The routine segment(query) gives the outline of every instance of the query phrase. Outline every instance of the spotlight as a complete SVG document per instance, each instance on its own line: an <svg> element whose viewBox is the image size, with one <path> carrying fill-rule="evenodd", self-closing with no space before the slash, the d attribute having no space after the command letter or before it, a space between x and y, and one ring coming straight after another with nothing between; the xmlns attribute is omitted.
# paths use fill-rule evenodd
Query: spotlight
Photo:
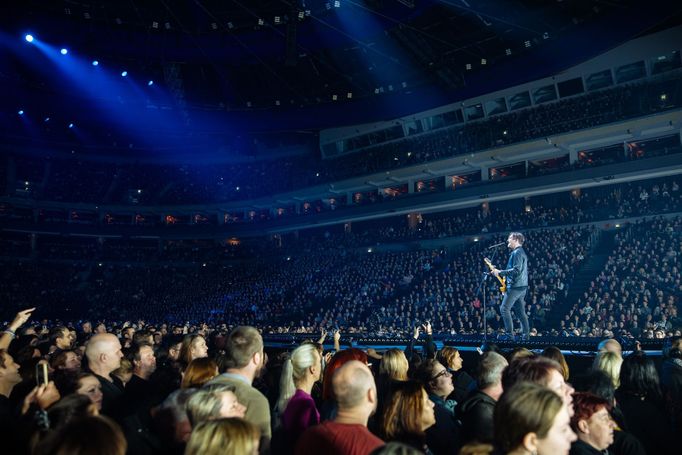
<svg viewBox="0 0 682 455"><path fill-rule="evenodd" d="M30 43L33 42L34 38L31 34L27 34L26 36L25 34L25 40Z"/></svg>
<svg viewBox="0 0 682 455"><path fill-rule="evenodd" d="M148 82L148 86L152 86L154 83L154 81L153 80L149 80Z"/></svg>
<svg viewBox="0 0 682 455"><path fill-rule="evenodd" d="M96 60L93 60L92 63L93 66L98 66L99 64L100 63Z"/></svg>
<svg viewBox="0 0 682 455"><path fill-rule="evenodd" d="M60 52L62 55L66 55L68 54L68 50L66 48L62 48L60 51Z"/></svg>
<svg viewBox="0 0 682 455"><path fill-rule="evenodd" d="M72 129L74 126L73 122L72 124L71 122L68 126L69 129Z"/></svg>
<svg viewBox="0 0 682 455"><path fill-rule="evenodd" d="M18 113L19 116L24 115L24 110L19 110Z"/></svg>
<svg viewBox="0 0 682 455"><path fill-rule="evenodd" d="M49 122L50 121L50 117L46 117L44 120L44 122Z"/></svg>
<svg viewBox="0 0 682 455"><path fill-rule="evenodd" d="M122 77L126 77L128 75L127 71L123 71L121 74Z"/></svg>

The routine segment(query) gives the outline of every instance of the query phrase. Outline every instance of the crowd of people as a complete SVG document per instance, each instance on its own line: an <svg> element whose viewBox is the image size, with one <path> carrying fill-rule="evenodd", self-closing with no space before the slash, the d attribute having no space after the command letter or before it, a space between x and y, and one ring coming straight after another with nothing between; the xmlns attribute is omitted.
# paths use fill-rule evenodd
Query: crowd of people
<svg viewBox="0 0 682 455"><path fill-rule="evenodd" d="M13 180L30 184L23 190L33 198L74 202L129 204L190 204L251 199L336 181L348 178L470 153L491 148L583 129L673 108L682 104L678 79L668 80L655 80L617 86L604 90L440 129L420 135L365 149L361 152L334 159L321 160L315 150L309 154L234 163L178 164L121 163L89 160L77 155L46 160L18 155L12 158L12 166L5 162L0 164L5 178L10 167L14 167ZM570 169L560 165L555 171ZM545 172L536 168L535 174ZM659 97L666 94L664 103ZM3 192L8 185L2 185Z"/></svg>
<svg viewBox="0 0 682 455"><path fill-rule="evenodd" d="M591 333L595 336L614 336L641 338L664 338L670 334L681 332L682 320L678 314L678 304L682 289L682 259L680 255L682 244L680 233L682 229L682 218L677 217L670 219L660 218L636 223L617 235L615 249L608 259L603 271L597 276L561 322L561 328L577 334Z"/></svg>
<svg viewBox="0 0 682 455"><path fill-rule="evenodd" d="M393 348L383 351L342 348L338 329L328 341L326 332L289 350L266 348L260 331L254 327L195 324L148 324L141 320L112 324L82 320L77 324L33 320L34 307L20 311L0 335L0 430L3 453L26 454L235 454L445 454L536 453L540 455L575 455L604 453L629 455L677 453L682 419L682 338L675 338L667 350L659 373L652 358L638 348L626 357L616 339L602 340L591 368L572 368L560 350L548 345L540 355L520 346L506 353L490 343L466 369L460 352L453 346L436 347L430 321L415 327L405 350Z"/></svg>

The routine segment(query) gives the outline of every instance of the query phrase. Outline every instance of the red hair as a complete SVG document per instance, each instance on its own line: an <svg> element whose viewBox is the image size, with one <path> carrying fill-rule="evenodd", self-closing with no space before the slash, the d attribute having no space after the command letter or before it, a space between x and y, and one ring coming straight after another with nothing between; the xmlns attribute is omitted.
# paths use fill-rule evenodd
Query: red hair
<svg viewBox="0 0 682 455"><path fill-rule="evenodd" d="M588 420L594 414L604 408L608 411L611 411L611 406L607 400L587 392L578 392L573 394L573 402L574 414L571 419L571 426L576 432L579 420Z"/></svg>
<svg viewBox="0 0 682 455"><path fill-rule="evenodd" d="M362 350L355 348L350 348L348 349L337 352L328 363L324 372L323 383L323 392L322 396L323 400L329 400L334 399L332 387L332 376L336 370L349 361L353 360L357 360L367 364L368 360L367 354Z"/></svg>

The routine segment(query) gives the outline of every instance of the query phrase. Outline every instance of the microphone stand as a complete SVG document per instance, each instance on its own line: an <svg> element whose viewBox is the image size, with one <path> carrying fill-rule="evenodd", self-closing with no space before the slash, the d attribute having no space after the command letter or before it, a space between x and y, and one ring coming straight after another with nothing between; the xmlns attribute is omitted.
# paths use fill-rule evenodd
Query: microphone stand
<svg viewBox="0 0 682 455"><path fill-rule="evenodd" d="M487 343L487 321L486 312L487 308L486 295L486 287L485 285L489 276L491 273L484 269L481 280L479 283L475 297L477 298L482 292L482 301L484 329L484 334L483 338L484 344ZM503 244L498 244L492 247L494 250L490 260L493 264L498 251L497 246L504 245Z"/></svg>

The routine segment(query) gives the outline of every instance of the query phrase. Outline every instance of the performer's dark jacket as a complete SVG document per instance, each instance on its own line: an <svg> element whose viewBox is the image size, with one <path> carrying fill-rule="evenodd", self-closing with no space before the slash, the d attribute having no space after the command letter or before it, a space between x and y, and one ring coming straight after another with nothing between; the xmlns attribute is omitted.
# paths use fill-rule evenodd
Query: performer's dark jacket
<svg viewBox="0 0 682 455"><path fill-rule="evenodd" d="M505 270L500 270L499 275L505 277L507 288L528 288L528 277L527 256L523 248L520 246L513 250L510 256Z"/></svg>

